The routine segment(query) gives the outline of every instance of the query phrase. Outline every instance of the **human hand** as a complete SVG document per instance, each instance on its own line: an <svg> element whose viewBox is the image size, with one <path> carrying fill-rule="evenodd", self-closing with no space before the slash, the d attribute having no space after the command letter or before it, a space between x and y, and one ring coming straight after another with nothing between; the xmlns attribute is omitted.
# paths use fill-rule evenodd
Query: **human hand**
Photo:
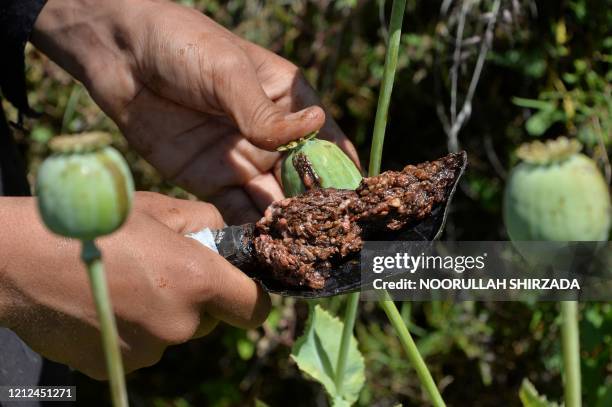
<svg viewBox="0 0 612 407"><path fill-rule="evenodd" d="M197 11L167 1L133 0L96 2L92 0L50 0L37 20L32 40L35 45L84 83L95 101L119 126L132 146L164 176L219 207L229 223L240 223L258 219L268 204L283 197L277 172L280 159L275 147L321 128L320 136L336 142L357 162L356 151L330 116L326 116L315 93L292 63L256 45L238 37Z"/></svg>
<svg viewBox="0 0 612 407"><path fill-rule="evenodd" d="M182 343L210 332L219 320L244 328L256 327L265 320L270 306L269 297L258 285L215 253L184 235L207 227L218 228L223 227L223 219L213 206L205 203L173 199L155 193L136 193L133 211L124 227L114 234L98 240L103 252L112 304L115 312L126 372L156 363L169 345ZM0 324L13 330L33 349L47 358L66 364L94 378L105 379L106 371L95 309L85 268L79 259L80 248L77 241L57 237L46 230L39 220L34 198L0 198L0 221L4 228L0 238L0 252L12 254L0 257Z"/></svg>

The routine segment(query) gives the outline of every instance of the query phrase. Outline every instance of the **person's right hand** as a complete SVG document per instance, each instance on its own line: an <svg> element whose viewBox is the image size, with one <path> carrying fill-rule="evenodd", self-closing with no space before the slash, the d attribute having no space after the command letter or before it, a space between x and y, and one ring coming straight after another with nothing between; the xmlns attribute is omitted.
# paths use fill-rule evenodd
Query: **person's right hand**
<svg viewBox="0 0 612 407"><path fill-rule="evenodd" d="M257 326L265 320L270 307L269 296L253 281L212 251L184 235L208 227L223 228L223 219L213 206L205 203L173 199L155 193L137 193L133 210L126 224L115 234L99 239L113 306L116 316L126 372L156 363L168 345L182 343L211 331L219 319L237 327L248 328ZM0 252L10 254L0 256L0 325L12 329L33 349L49 359L66 364L94 378L105 379L106 373L96 313L85 268L79 259L80 248L76 241L57 237L46 230L39 219L34 198L0 198L0 224L4 225L0 238Z"/></svg>
<svg viewBox="0 0 612 407"><path fill-rule="evenodd" d="M257 221L271 202L284 198L277 172L281 157L275 147L320 129L319 136L335 142L357 162L356 151L330 115L326 115L316 94L293 63L261 47L242 39L195 10L169 1L135 0L49 0L36 21L32 38L34 44L83 83L99 106L115 121L132 146L165 177L219 208L229 224Z"/></svg>

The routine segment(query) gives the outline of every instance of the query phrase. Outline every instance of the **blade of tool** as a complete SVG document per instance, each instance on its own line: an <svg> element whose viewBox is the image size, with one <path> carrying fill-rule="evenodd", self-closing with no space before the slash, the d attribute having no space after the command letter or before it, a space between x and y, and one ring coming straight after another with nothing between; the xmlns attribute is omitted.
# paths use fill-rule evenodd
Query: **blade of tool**
<svg viewBox="0 0 612 407"><path fill-rule="evenodd" d="M235 266L260 283L265 290L272 293L299 298L322 298L359 291L362 286L371 282L368 275L362 275L359 254L347 257L331 274L323 288L315 289L308 287L288 287L275 279L273 275L266 272L265 265L260 264L255 255L253 243L255 224L245 224L237 226L228 226L222 229L210 231L212 235L207 233L205 238L199 238L196 234L188 235L217 252ZM364 229L364 240L395 241L433 241L439 239L443 232L452 198L455 194L458 183L467 165L467 155L463 151L463 163L455 178L453 185L448 191L445 202L433 209L429 217L417 223L409 225L400 231L393 232Z"/></svg>

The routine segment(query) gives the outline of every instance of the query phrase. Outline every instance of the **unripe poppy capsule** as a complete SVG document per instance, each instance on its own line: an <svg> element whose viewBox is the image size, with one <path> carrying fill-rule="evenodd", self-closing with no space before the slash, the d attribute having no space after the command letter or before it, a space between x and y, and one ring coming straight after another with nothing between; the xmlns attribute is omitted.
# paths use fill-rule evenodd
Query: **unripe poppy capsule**
<svg viewBox="0 0 612 407"><path fill-rule="evenodd" d="M111 138L107 133L93 132L76 135L55 137L49 144L53 154L45 160L39 169L36 186L40 214L47 227L56 234L82 240L91 240L116 231L125 221L130 211L134 188L132 176L124 159L110 144Z"/></svg>
<svg viewBox="0 0 612 407"><path fill-rule="evenodd" d="M290 197L299 195L307 190L317 188L357 189L363 177L352 160L335 144L328 141L315 138L316 132L298 141L294 141L280 148L279 151L288 151L282 162L281 171L282 184L285 194Z"/></svg>
<svg viewBox="0 0 612 407"><path fill-rule="evenodd" d="M521 146L516 154L524 161L514 168L507 183L504 198L504 219L510 238L515 241L598 241L607 240L611 221L611 206L609 189L602 174L593 160L579 152L582 146L577 142L563 137L546 143L536 142Z"/></svg>

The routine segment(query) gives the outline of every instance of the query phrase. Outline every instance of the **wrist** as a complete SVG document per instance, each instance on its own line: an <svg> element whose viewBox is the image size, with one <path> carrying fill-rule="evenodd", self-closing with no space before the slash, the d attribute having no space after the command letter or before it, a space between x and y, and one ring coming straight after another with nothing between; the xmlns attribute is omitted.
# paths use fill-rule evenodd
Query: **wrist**
<svg viewBox="0 0 612 407"><path fill-rule="evenodd" d="M15 302L9 286L9 281L8 272L3 261L0 265L0 327L5 327L10 328L11 324L11 317L15 312ZM5 249L0 242L0 250L5 253Z"/></svg>
<svg viewBox="0 0 612 407"><path fill-rule="evenodd" d="M9 254L0 257L0 326L11 328L17 320L21 303L19 290L15 284L15 275L18 271L16 264L24 260L23 247L27 247L27 241L24 237L25 228L21 227L25 223L36 222L32 218L35 211L33 198L18 198L0 197L0 222L3 226L3 232L0 236L0 253Z"/></svg>

